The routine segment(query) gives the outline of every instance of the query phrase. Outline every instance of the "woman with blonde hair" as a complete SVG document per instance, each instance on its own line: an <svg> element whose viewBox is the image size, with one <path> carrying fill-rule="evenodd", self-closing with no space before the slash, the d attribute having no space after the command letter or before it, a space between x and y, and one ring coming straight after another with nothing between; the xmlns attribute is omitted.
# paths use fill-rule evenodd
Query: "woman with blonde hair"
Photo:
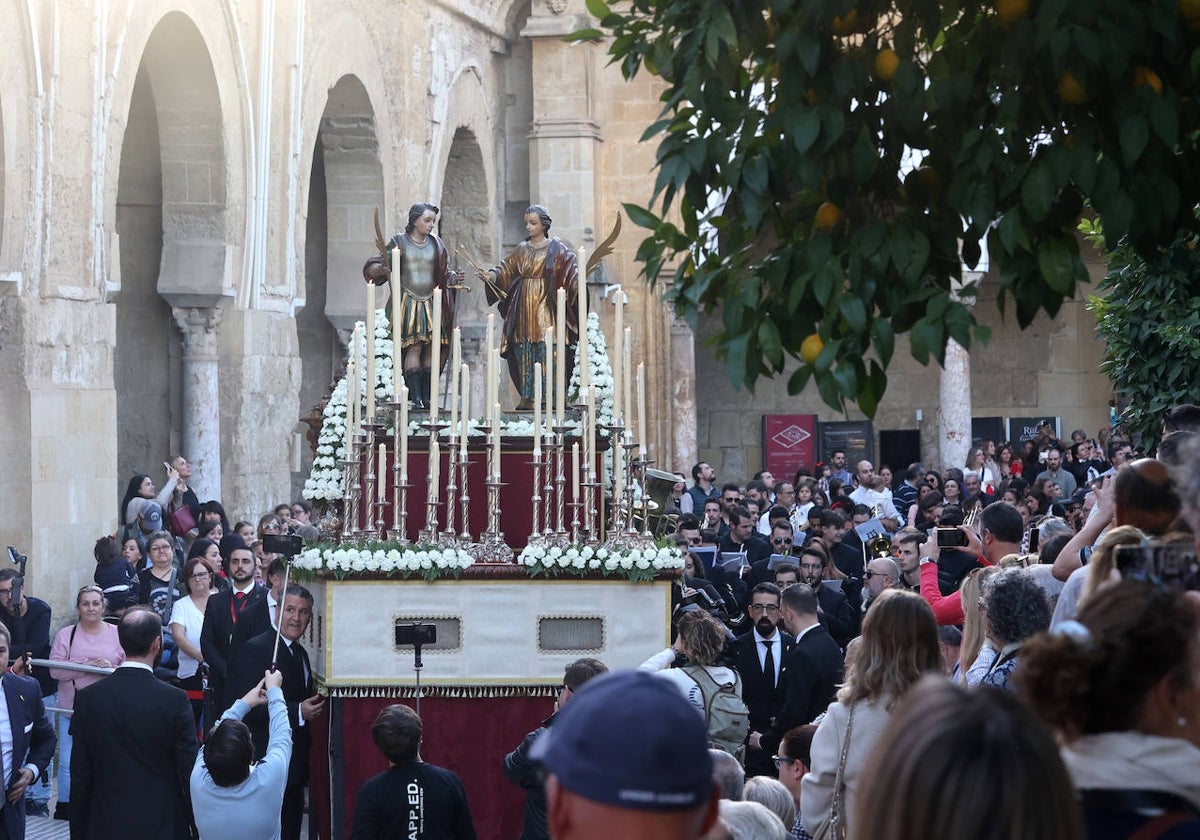
<svg viewBox="0 0 1200 840"><path fill-rule="evenodd" d="M964 579L960 587L961 599L964 612L963 632L959 664L951 676L954 681L970 686L977 685L989 669L997 654L986 639L986 623L979 602L985 578L997 572L997 566L973 569Z"/></svg>
<svg viewBox="0 0 1200 840"><path fill-rule="evenodd" d="M1122 545L1139 545L1147 539L1147 535L1139 529L1132 526L1123 525L1111 529L1100 538L1086 564L1074 570L1069 576L1060 593L1052 616L1051 630L1063 622L1073 619L1083 604L1099 590L1103 584L1118 579L1116 568L1116 550ZM1070 549L1069 544L1064 553Z"/></svg>
<svg viewBox="0 0 1200 840"><path fill-rule="evenodd" d="M814 835L828 822L845 824L847 815L853 813L860 775L874 746L887 728L894 705L926 674L942 674L942 658L938 643L937 625L931 607L916 593L899 590L885 590L874 602L864 619L861 636L847 655L845 682L820 724L812 742L810 772L803 778L801 804L804 827Z"/></svg>

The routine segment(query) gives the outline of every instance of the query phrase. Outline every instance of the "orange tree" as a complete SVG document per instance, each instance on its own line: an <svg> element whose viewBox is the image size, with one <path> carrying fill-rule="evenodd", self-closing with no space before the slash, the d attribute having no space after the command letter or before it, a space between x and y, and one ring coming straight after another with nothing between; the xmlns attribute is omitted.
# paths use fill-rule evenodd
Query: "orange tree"
<svg viewBox="0 0 1200 840"><path fill-rule="evenodd" d="M905 335L917 361L942 360L947 337L967 346L988 334L958 298L965 271L979 264L984 239L997 283L979 291L1026 327L1042 309L1052 316L1086 278L1074 229L1085 201L1102 217L1109 238L1146 254L1198 223L1191 209L1200 201L1200 101L1195 92L1200 61L1200 0L957 0L632 0L611 6L602 0L586 0L600 27L576 32L575 39L607 39L609 53L627 78L646 70L664 81L662 114L642 139L658 141L656 190L648 207L625 205L633 221L650 230L637 253L648 279L674 265L672 299L683 316L721 311L718 347L738 387L782 372L810 335L819 335L821 350L812 362L801 361L787 385L796 394L812 379L825 402L838 409L850 401L872 416L882 395L897 335Z"/></svg>

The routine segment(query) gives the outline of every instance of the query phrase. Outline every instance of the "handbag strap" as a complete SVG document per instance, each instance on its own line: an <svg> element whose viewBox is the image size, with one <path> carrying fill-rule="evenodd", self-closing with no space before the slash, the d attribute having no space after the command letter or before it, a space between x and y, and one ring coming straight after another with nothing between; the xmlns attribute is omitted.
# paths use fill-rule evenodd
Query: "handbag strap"
<svg viewBox="0 0 1200 840"><path fill-rule="evenodd" d="M836 775L833 796L831 804L830 821L841 821L845 782L844 777L851 737L856 704L852 704L849 709L849 715L846 732L844 737Z"/></svg>

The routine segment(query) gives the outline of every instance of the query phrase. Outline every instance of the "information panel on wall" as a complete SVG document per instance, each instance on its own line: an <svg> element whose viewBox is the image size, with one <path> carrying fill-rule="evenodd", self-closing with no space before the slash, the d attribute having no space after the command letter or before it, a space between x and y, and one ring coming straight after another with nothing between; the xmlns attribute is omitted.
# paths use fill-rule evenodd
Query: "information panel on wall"
<svg viewBox="0 0 1200 840"><path fill-rule="evenodd" d="M1021 442L1036 438L1040 424L1049 421L1056 437L1060 435L1060 420L1057 416L1048 418L1044 415L1039 416L1027 418L1012 417L1008 418L1009 440L1013 442Z"/></svg>
<svg viewBox="0 0 1200 840"><path fill-rule="evenodd" d="M856 421L822 422L819 428L820 445L819 450L821 460L827 463L834 451L845 451L847 467L852 473L858 460L874 460L874 437L872 420Z"/></svg>
<svg viewBox="0 0 1200 840"><path fill-rule="evenodd" d="M798 469L803 468L811 472L816 460L816 439L817 416L813 414L763 414L763 469L771 472L778 481L784 480L791 481Z"/></svg>

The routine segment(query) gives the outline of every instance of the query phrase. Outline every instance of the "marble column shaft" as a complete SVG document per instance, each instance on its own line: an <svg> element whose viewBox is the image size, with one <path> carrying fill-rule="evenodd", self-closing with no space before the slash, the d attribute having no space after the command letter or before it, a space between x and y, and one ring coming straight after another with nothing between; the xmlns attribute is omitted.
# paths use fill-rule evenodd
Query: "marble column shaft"
<svg viewBox="0 0 1200 840"><path fill-rule="evenodd" d="M221 499L221 441L217 331L224 311L217 307L172 307L173 317L182 334L182 454L190 460L196 477L194 483L203 490L203 498Z"/></svg>

